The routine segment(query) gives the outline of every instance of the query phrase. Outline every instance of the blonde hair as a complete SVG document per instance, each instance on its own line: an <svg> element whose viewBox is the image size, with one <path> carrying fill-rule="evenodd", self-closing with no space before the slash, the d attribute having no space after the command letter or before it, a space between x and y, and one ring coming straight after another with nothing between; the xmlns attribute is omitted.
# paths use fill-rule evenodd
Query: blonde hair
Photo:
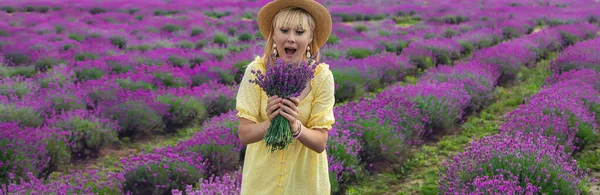
<svg viewBox="0 0 600 195"><path fill-rule="evenodd" d="M299 27L306 28L310 29L311 35L313 39L311 43L309 43L310 51L309 51L311 55L315 55L319 50L317 43L318 43L314 36L315 28L316 24L314 19L309 13L302 9L297 7L292 7L283 9L277 13L274 17L272 21L271 30L270 34L266 37L266 44L264 50L263 59L267 59L271 55L273 51L273 45L274 43L273 38L274 30L284 27L290 28ZM319 61L320 55L317 55L315 60ZM302 59L306 59L306 55L304 53L303 55Z"/></svg>

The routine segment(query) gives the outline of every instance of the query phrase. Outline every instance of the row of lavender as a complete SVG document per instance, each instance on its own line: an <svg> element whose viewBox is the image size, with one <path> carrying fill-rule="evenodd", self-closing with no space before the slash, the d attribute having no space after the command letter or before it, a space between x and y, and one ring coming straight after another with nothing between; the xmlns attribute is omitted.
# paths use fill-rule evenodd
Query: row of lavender
<svg viewBox="0 0 600 195"><path fill-rule="evenodd" d="M0 77L9 77L17 75L36 78L35 71L49 72L43 79L47 82L57 79L71 78L74 82L103 79L130 88L193 87L214 80L227 85L233 85L240 82L243 66L256 54L263 50L259 47L250 47L263 40L249 32L256 32L256 22L244 13L251 13L265 2L248 2L235 5L223 5L220 9L199 13L192 8L215 4L208 1L189 2L185 1L163 6L158 10L145 7L159 2L145 2L135 6L128 2L108 2L98 5L92 2L79 2L73 6L61 6L56 10L38 12L37 7L44 6L43 2L8 2L5 13L0 13L2 32L0 38L0 51L10 66L0 66ZM405 13L408 9L412 16L422 18L423 22L405 29L397 27L395 19L386 19L376 25L362 23L352 26L338 22L334 23L334 31L323 54L327 61L333 61L341 65L335 69L336 75L367 75L363 77L340 77L340 86L336 92L338 102L358 97L365 92L373 91L408 74L414 74L416 70L405 66L394 66L366 67L361 63L348 61L378 54L383 51L400 53L413 41L422 45L407 51L406 57L417 64L419 68L451 63L475 49L496 44L504 39L517 37L531 32L537 24L535 20L520 16L526 12L531 12L530 8L511 7L507 10L476 10L479 15L459 16L463 19L446 19L463 9L445 7L443 11L422 8L409 4L403 4L379 11ZM51 68L59 64L65 64L75 73L67 75ZM547 16L539 13L536 17L542 20L560 20L560 16ZM134 70L133 75L123 73ZM56 3L47 2L52 8ZM333 14L338 15L334 5ZM162 67L148 68L144 65Z"/></svg>
<svg viewBox="0 0 600 195"><path fill-rule="evenodd" d="M16 123L6 123L7 150L10 154L7 158L7 169L9 174L4 177L4 182L18 182L20 178L26 178L29 170L36 178L45 177L72 158L96 155L101 148L121 136L146 135L158 132L168 126L172 130L185 124L194 123L210 115L204 107L219 108L212 113L216 115L231 108L228 102L234 95L232 90L236 86L230 87L213 83L204 84L187 89L183 88L163 88L153 91L143 90L149 88L149 83L154 82L152 76L163 71L177 71L181 69L174 68L138 66L135 72L125 72L117 74L102 75L98 78L75 82L65 79L43 85L44 80L22 79L19 85L12 84L10 79L5 80L6 86L28 86L14 91L8 90L2 102L7 105L4 110L7 121L20 121ZM192 169L183 169L181 174L201 172L221 175L224 170L234 170L239 160L237 154L241 151L235 135L226 138L214 137L214 140L226 140L216 144L220 147L204 146L212 142L209 135L200 132L191 140L210 140L196 143L203 152L194 151L194 156L187 155L189 151L174 150L184 158L193 157L198 161L187 161L180 159L172 159L169 163L202 164L208 167ZM389 83L402 78L402 72L410 72L404 67L413 66L409 61L411 52L398 56L394 54L377 55L346 63L356 67L365 67L370 64L376 65L364 70L392 73L393 79L381 74L370 74L372 79L386 78ZM53 71L60 71L68 78L74 74L73 69L94 66L99 69L104 64L91 61L78 62L76 67L53 67ZM415 41L408 46L407 51L417 51L411 53L426 53L440 41ZM128 160L123 162L135 162L140 164L118 164L133 169L145 165L158 164L142 157L140 161ZM122 182L125 186L117 188L128 191L136 189L135 184L140 182L137 176ZM497 41L484 46L476 46L480 49L493 44L502 39L501 30L480 39L488 39ZM222 132L211 129L212 123L217 123L212 121L205 123L204 132ZM148 82L119 82L123 75L134 80ZM189 183L205 176L198 174L184 183ZM180 184L166 185L164 189L181 188ZM190 74L180 73L175 78L183 78ZM25 146L36 146L35 149L24 151ZM95 109L92 113L83 110L90 107ZM23 103L8 104L14 100L19 100ZM461 50L458 44L454 44L454 50ZM34 108L29 102L38 102ZM487 40L470 39L474 41L484 42ZM34 82L40 82L42 87L36 86ZM429 43L427 47L417 43ZM42 113L47 113L49 117L45 117ZM16 173L9 170L21 170ZM117 116L112 119L106 116ZM191 147L180 147L187 150ZM160 159L154 159L166 164ZM232 94L223 94L228 91Z"/></svg>
<svg viewBox="0 0 600 195"><path fill-rule="evenodd" d="M249 50L240 51L237 55L229 55L227 61L206 61L192 68L174 63L169 66L151 66L131 62L131 56L139 60L141 56L152 58L152 61L171 62L171 54L180 52L182 48L156 48L145 53L123 53L98 39L73 40L72 44L83 51L101 52L91 58L79 58L75 50L58 51L57 58L40 58L32 65L14 64L14 54L5 69L34 66L42 73L21 77L13 75L3 79L0 85L0 112L3 123L3 145L6 156L2 166L6 169L2 173L1 182L16 181L7 175L11 172L16 179L26 177L28 171L38 177L45 178L61 166L74 160L98 156L100 150L108 145L119 142L119 138L127 137L136 138L155 134L176 132L179 128L192 124L200 124L207 118L232 110L236 84L215 78L232 78L226 74L209 73L217 67L226 67L228 62L238 62L232 67L242 66L252 54ZM468 47L462 47L455 39L442 40L418 40L406 43L407 49L400 57L391 53L371 56L358 60L342 60L331 62L341 67L333 70L339 85L336 94L343 99L345 93L349 98L359 96L363 91L379 88L384 84L400 80L406 75L415 74L420 59L437 58L441 53L454 58L436 64L448 63L464 55ZM480 37L467 34L455 38L473 44L473 49L488 47L510 37L503 36L504 25L473 31ZM28 34L31 30L18 25L12 25L8 39L13 47L23 39L10 39ZM25 17L21 22L32 25L39 21ZM528 31L518 29L513 36L520 36ZM43 50L29 54L51 55ZM41 38L51 36L43 33L35 33ZM355 70L354 74L348 74L347 68ZM406 30L416 32L419 28L410 28ZM50 48L56 45L41 42ZM60 62L68 63L65 65L56 65ZM24 30L15 35L17 29ZM25 146L36 146L34 150ZM75 29L65 28L67 32ZM10 52L24 51L16 49ZM349 82L343 78L352 78ZM216 79L220 82L208 82ZM362 77L355 74L369 75Z"/></svg>
<svg viewBox="0 0 600 195"><path fill-rule="evenodd" d="M388 161L399 167L392 167L400 172L403 164L411 155L411 147L428 136L443 131L452 131L457 123L470 111L478 109L490 102L495 87L499 84L510 82L515 79L520 69L534 66L539 60L546 59L548 53L557 51L576 42L594 37L599 28L589 23L579 25L567 25L550 28L534 34L504 42L498 45L475 52L470 59L452 66L442 66L429 70L421 77L416 85L391 87L380 94L374 99L349 104L337 109L339 122L331 132L331 143L327 150L330 154L331 169L339 182L344 183L358 175L364 169L370 169L369 165L374 162ZM366 168L360 164L367 164Z"/></svg>
<svg viewBox="0 0 600 195"><path fill-rule="evenodd" d="M440 193L445 194L577 194L586 193L586 183L591 180L585 167L578 166L572 155L586 146L598 141L600 118L600 56L597 51L600 47L600 37L591 40L580 42L564 50L551 64L553 76L547 79L541 91L528 99L526 103L510 113L506 121L499 129L499 134L475 140L465 150L444 163L444 168L439 178Z"/></svg>
<svg viewBox="0 0 600 195"><path fill-rule="evenodd" d="M496 81L502 73L509 74L514 60L482 67L478 61L486 59L504 59L515 54L507 52L519 46L521 51L529 54L518 63L523 66L529 62L535 62L537 51L529 50L531 46L542 51L560 49L563 43L568 45L567 37L577 37L581 39L589 37L598 27L582 24L557 27L548 31L558 32L557 37L546 39L546 35L540 33L504 43L475 53L473 57L475 61L436 68L428 72L416 86L396 87L386 91L373 100L364 99L358 103L352 103L336 108L336 117L341 120L330 133L331 141L328 149L331 165L331 176L335 189L366 168L364 164L381 158L400 164L410 156L408 148L419 141L421 136L426 135L426 130L449 129L457 120L443 120L449 118L460 118L468 107L481 106L490 99L484 95L489 93L495 87ZM235 132L237 127L235 113L232 111L206 121L203 131L197 133L192 139L180 143L175 147L168 147L123 160L118 164L122 171L114 173L92 174L81 172L65 176L45 185L40 185L42 181L34 179L21 185L12 185L10 191L29 190L34 186L40 191L58 189L94 193L116 193L122 191L128 191L141 194L160 192L170 189L184 189L189 184L199 181L206 184L201 188L206 192L217 192L225 190L239 190L240 174L237 170L239 154L242 149ZM389 137L388 142L382 143L377 141L379 137ZM554 48L548 47L549 43L560 43L560 47ZM526 40L532 40L530 45L519 43ZM486 52L505 56L477 54ZM220 177L210 177L204 174L216 175ZM101 178L118 178L111 180L106 180ZM99 180L108 182L95 184ZM150 188L142 188L137 185L143 185ZM582 31L572 31L568 29L578 29ZM64 184L65 180L73 183ZM95 175L91 180L89 175Z"/></svg>
<svg viewBox="0 0 600 195"><path fill-rule="evenodd" d="M93 71L85 71L91 67L97 70L107 67L101 60L97 61L83 58L76 66L68 67L56 67L46 75L64 71L56 77L42 77L39 85L46 91L37 93L28 93L28 87L35 89L36 85L29 82L21 82L17 85L7 85L21 88L5 90L12 95L19 91L25 95L40 97L39 99L23 97L17 94L24 102L4 106L4 112L20 118L32 119L20 123L39 124L34 111L41 111L50 115L70 108L74 110L65 112L48 120L48 127L42 127L44 133L37 133L32 138L30 133L25 133L14 125L7 125L7 137L20 139L18 146L44 146L36 141L22 142L21 138L45 140L51 140L49 150L32 150L40 153L18 153L14 156L8 155L9 162L16 163L10 167L28 167L32 170L40 170L37 176L46 175L59 165L58 161L66 161L70 154L64 153L65 147L78 148L74 154L84 155L96 152L103 142L111 139L112 131L116 124L129 130L120 131L123 136L133 132L159 130L164 129L163 125L182 123L200 118L203 114L203 104L196 101L186 101L198 98L203 99L207 97L213 98L205 102L214 102L218 105L225 105L221 112L229 109L226 98L235 97L228 95L210 94L215 91L214 85L206 84L189 90L185 89L160 89L156 92L141 91L136 89L151 88L156 82L176 87L178 82L173 82L173 78L180 79L189 74L174 68L135 66L125 67L130 63L114 63L112 71L119 68L138 70L134 73L126 73L120 72L122 77L104 76ZM426 54L409 56L414 63L420 57L426 62L438 57L428 53L432 51L431 47L437 45L434 41L429 41L429 47L420 47L412 46L406 51L416 48ZM104 104L103 109L97 109L99 113L107 113L118 116L119 121L111 121L97 115L82 112L76 110L88 107L92 107L99 104ZM381 61L387 59L374 57L367 60L354 60L357 67L364 67L369 64L378 64L383 68L395 71L400 68L390 66L386 67ZM66 79L74 75L72 69L78 70L80 75L91 75L92 79L83 79L83 84L73 84ZM52 140L56 134L69 133L60 129L80 129L85 132L66 137L67 140ZM479 42L498 41L504 34L494 34L489 36L474 40ZM441 49L441 53L461 53L464 47L455 49L451 52ZM93 139L83 139L84 135L92 133L99 134ZM8 96L2 101L8 105L13 97ZM24 101L40 103L33 108ZM92 86L89 91L81 90L81 86ZM168 49L163 50L157 49L156 53L168 53ZM106 57L116 60L125 55ZM388 62L398 57L389 54ZM30 161L21 161L13 159L37 159ZM222 86L231 92L233 87ZM54 79L59 79L57 83L48 82ZM159 114L152 113L148 114L147 110L152 110ZM151 121L147 123L135 122L137 121ZM14 145L11 141L4 145ZM64 143L73 143L66 147ZM34 158L38 154L42 159ZM156 103L154 99L162 99ZM219 173L216 169L211 173ZM481 30L480 35L487 31ZM218 150L209 148L204 150ZM31 156L18 156L25 154ZM47 80L47 85L42 81ZM392 74L391 76L402 77ZM36 130L33 128L25 130ZM198 74L202 76L207 74Z"/></svg>

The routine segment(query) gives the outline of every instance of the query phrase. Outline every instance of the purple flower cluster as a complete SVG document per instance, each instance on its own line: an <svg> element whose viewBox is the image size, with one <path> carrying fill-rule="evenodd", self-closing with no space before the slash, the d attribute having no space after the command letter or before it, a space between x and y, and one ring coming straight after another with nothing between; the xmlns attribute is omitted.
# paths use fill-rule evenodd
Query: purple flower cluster
<svg viewBox="0 0 600 195"><path fill-rule="evenodd" d="M500 82L502 82L515 79L519 70L524 67L534 65L536 58L536 53L531 49L534 45L533 43L523 38L519 39L514 39L489 48L485 48L480 51L473 54L471 61L488 64L496 65L501 73Z"/></svg>
<svg viewBox="0 0 600 195"><path fill-rule="evenodd" d="M314 73L317 63L313 64L302 63L285 63L282 59L278 58L271 63L267 63L266 72L263 74L261 70L252 70L252 73L256 75L257 78L249 81L258 85L265 91L268 96L276 96L287 99L299 96L310 80L314 77Z"/></svg>
<svg viewBox="0 0 600 195"><path fill-rule="evenodd" d="M92 169L86 169L84 170L75 170L69 171L69 174L61 175L63 174L55 174L58 176L52 176L52 180L46 181L37 177L30 172L26 176L19 178L19 184L13 183L6 186L0 186L0 195L29 194L36 194L40 193L45 194L82 194L86 195L103 194L122 194L121 190L118 188L117 183L112 178L108 180L109 176L100 172L100 171Z"/></svg>
<svg viewBox="0 0 600 195"><path fill-rule="evenodd" d="M207 159L209 166L206 173L220 175L227 171L237 169L240 161L239 157L243 146L239 140L237 133L238 122L234 111L229 112L212 118L207 121L203 127L202 131L195 133L192 138L178 143L175 150L181 153L186 152L194 153L202 156Z"/></svg>
<svg viewBox="0 0 600 195"><path fill-rule="evenodd" d="M445 82L458 83L462 84L469 95L471 99L471 103L472 109L476 110L480 109L493 98L492 93L500 76L499 72L497 71L497 67L491 65L472 62L466 62L450 66L440 66L436 68L428 70L425 74L420 77L420 80L424 82L435 83L441 83Z"/></svg>
<svg viewBox="0 0 600 195"><path fill-rule="evenodd" d="M600 55L598 52L600 49L600 38L596 38L590 40L584 41L571 46L567 48L562 52L560 54L557 59L552 62L550 66L554 73L561 73L566 72L570 70L575 70L587 68L588 69L600 70L598 64L600 64Z"/></svg>
<svg viewBox="0 0 600 195"><path fill-rule="evenodd" d="M451 130L457 122L461 120L464 114L465 109L471 104L471 98L461 83L444 82L438 83L432 83L420 82L415 85L411 85L403 87L392 87L388 90L382 92L382 95L391 96L404 96L409 100L416 103L416 105L423 113L427 117L426 128L437 132L445 130Z"/></svg>
<svg viewBox="0 0 600 195"><path fill-rule="evenodd" d="M427 68L435 65L444 64L452 64L454 60L458 60L461 57L462 49L461 45L457 41L453 39L427 39L413 42L403 51L411 60L411 62L420 68ZM426 60L431 60L430 65Z"/></svg>
<svg viewBox="0 0 600 195"><path fill-rule="evenodd" d="M221 176L214 176L214 175L207 179L200 179L198 183L199 183L199 189L193 189L191 185L186 186L185 194L190 195L215 195L230 194L232 195L239 194L241 189L241 181L242 175L240 171L235 171L235 172ZM174 195L180 195L184 194L182 190L173 190L172 193Z"/></svg>
<svg viewBox="0 0 600 195"><path fill-rule="evenodd" d="M473 192L480 193L484 186L491 190L512 187L504 191L526 192L528 194L544 193L549 194L554 193L577 194L581 191L578 187L584 180L585 174L564 150L562 146L558 146L558 140L552 137L546 137L541 134L517 132L515 135L499 134L475 140L462 152L443 162L443 170L439 177L441 194L461 194ZM494 179L481 177L494 175ZM510 181L519 181L516 183ZM471 185L475 187L474 191Z"/></svg>
<svg viewBox="0 0 600 195"><path fill-rule="evenodd" d="M591 109L596 105L600 104L600 92L594 89L591 85L578 82L571 82L565 81L547 87L543 89L538 93L529 98L528 102L510 113L505 124L498 130L502 133L513 133L517 131L534 132L538 132L552 135L558 137L565 146L567 148L575 150L574 146L589 144L593 141L598 133L598 126L595 114Z"/></svg>

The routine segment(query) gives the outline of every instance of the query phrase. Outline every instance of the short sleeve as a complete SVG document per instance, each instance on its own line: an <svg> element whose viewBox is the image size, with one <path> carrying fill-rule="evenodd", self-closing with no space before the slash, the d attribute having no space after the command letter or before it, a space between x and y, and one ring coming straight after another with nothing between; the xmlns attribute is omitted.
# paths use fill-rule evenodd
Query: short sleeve
<svg viewBox="0 0 600 195"><path fill-rule="evenodd" d="M318 66L317 71L318 71L315 76L316 91L314 99L312 103L312 107L310 116L306 126L309 128L324 128L330 130L335 121L333 109L335 103L335 99L334 95L335 91L334 79L333 75L329 69L327 64L322 64Z"/></svg>
<svg viewBox="0 0 600 195"><path fill-rule="evenodd" d="M258 61L258 59L251 63L247 66L245 72L241 81L239 87L236 98L236 103L237 117L245 118L254 122L258 123L258 120L260 112L260 88L255 84L248 81L254 79L255 79L255 75L251 73L251 70L256 69Z"/></svg>

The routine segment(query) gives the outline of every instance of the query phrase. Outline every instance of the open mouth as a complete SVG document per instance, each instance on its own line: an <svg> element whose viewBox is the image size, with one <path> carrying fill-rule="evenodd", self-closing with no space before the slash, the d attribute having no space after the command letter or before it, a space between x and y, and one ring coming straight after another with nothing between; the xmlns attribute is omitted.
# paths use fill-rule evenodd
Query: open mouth
<svg viewBox="0 0 600 195"><path fill-rule="evenodd" d="M295 54L296 50L297 49L287 47L285 48L285 52L287 55L291 55L290 56Z"/></svg>

